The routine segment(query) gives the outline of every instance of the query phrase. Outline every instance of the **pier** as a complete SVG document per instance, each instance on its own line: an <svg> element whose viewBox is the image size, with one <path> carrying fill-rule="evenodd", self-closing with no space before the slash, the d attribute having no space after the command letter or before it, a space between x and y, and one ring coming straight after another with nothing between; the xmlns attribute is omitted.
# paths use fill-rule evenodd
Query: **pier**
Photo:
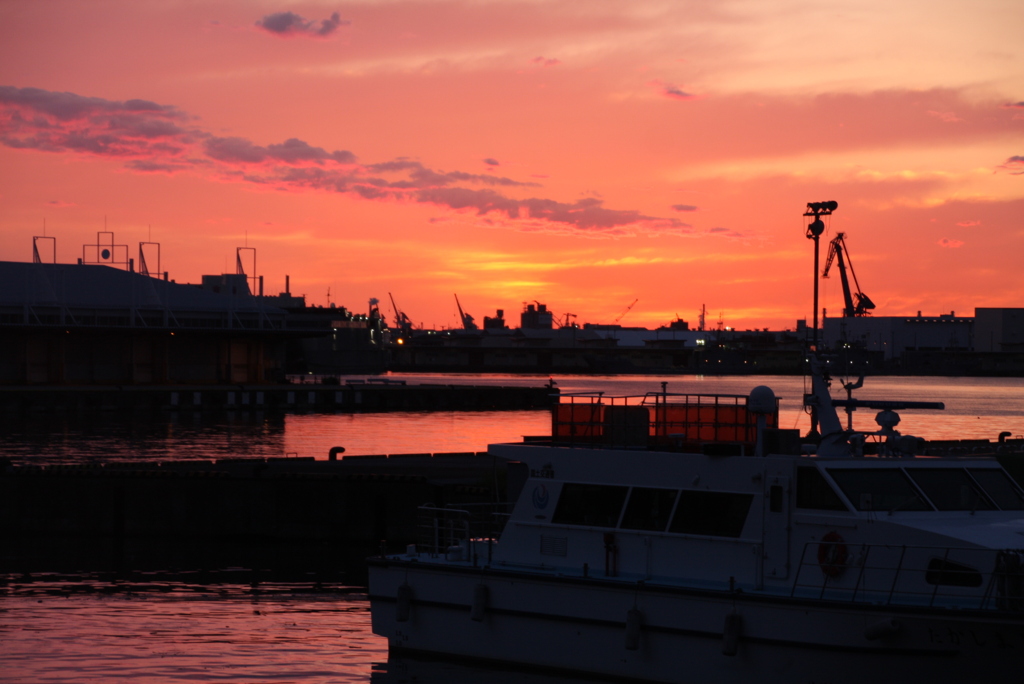
<svg viewBox="0 0 1024 684"><path fill-rule="evenodd" d="M112 385L102 386L0 386L0 410L11 416L23 412L107 410L111 411L186 412L244 411L291 412L368 412L434 410L516 410L549 408L556 400L557 390L546 386L532 387L479 386L456 384L411 384L368 379L346 381L342 384L266 384L167 386Z"/></svg>
<svg viewBox="0 0 1024 684"><path fill-rule="evenodd" d="M358 456L321 461L310 458L241 458L201 461L114 463L79 466L16 466L0 463L0 572L28 573L42 570L64 572L165 570L169 568L211 570L227 567L263 568L292 573L321 572L330 577L344 567L357 574L363 571L362 558L379 551L382 542L396 549L416 539L417 509L420 505L457 506L490 503L505 499L506 462L482 452Z"/></svg>

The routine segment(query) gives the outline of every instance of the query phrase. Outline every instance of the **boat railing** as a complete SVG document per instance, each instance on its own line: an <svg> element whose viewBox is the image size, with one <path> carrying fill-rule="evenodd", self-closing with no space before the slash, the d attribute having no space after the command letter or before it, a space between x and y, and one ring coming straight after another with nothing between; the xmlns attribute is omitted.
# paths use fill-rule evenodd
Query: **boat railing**
<svg viewBox="0 0 1024 684"><path fill-rule="evenodd" d="M456 507L422 506L418 508L418 520L417 551L434 556L444 555L452 560L477 560L484 550L490 563L493 547L511 514L511 503L485 503L481 504L462 504Z"/></svg>
<svg viewBox="0 0 1024 684"><path fill-rule="evenodd" d="M886 545L863 545L849 549L836 540L805 543L791 593L795 597L884 605L906 605L1024 612L1024 549L996 549Z"/></svg>
<svg viewBox="0 0 1024 684"><path fill-rule="evenodd" d="M757 438L757 416L747 408L748 395L712 395L653 392L642 395L614 396L598 393L562 394L552 412L552 442L567 446L588 446L597 445L639 448L652 447L702 452L704 445L732 445L737 453L752 450ZM766 428L778 428L778 408L766 417Z"/></svg>

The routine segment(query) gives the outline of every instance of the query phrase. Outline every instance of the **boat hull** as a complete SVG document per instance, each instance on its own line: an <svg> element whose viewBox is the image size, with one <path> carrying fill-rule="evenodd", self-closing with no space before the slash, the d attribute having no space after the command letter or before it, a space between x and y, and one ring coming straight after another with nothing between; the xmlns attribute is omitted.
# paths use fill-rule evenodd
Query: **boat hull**
<svg viewBox="0 0 1024 684"><path fill-rule="evenodd" d="M394 559L370 560L370 595L374 633L388 638L390 649L655 682L775 682L818 684L862 683L868 675L876 682L962 682L991 677L1019 678L1024 650L1024 619L1018 614L855 604L800 599L749 592L688 589L620 579L574 577L467 567Z"/></svg>

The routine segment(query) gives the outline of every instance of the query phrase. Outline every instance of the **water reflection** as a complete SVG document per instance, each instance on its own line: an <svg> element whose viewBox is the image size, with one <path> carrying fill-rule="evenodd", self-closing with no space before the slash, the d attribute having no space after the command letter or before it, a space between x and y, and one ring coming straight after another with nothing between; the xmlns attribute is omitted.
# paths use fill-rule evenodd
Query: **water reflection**
<svg viewBox="0 0 1024 684"><path fill-rule="evenodd" d="M2 665L5 681L22 682L70 681L83 682L137 681L153 682L246 682L291 680L312 683L368 681L372 664L386 659L386 642L370 633L368 604L363 596L314 595L243 595L244 589L228 587L223 594L193 585L170 585L156 592L125 592L91 595L69 593L63 597L18 591L4 597L0 617L0 637L3 643Z"/></svg>
<svg viewBox="0 0 1024 684"><path fill-rule="evenodd" d="M320 413L288 414L241 411L214 413L170 411L146 415L123 415L95 410L87 413L33 414L22 417L0 417L0 450L15 463L74 464L139 460L203 460L242 457L278 457L292 455L324 459L332 446L344 446L349 455L483 451L491 443L520 440L524 435L547 435L550 427L547 411L438 411L338 414ZM1005 430L1016 436L1024 434L1024 383L1012 378L945 378L871 377L855 396L862 399L903 399L945 402L945 411L901 410L900 431L932 439L992 439ZM780 427L807 431L810 419L802 407L802 396L809 389L804 378L791 376L556 376L554 380L562 392L605 392L609 394L640 394L660 390L664 381L670 393L747 394L757 385L769 385L780 399ZM446 375L397 375L409 383L512 385L540 386L548 381L548 376ZM861 410L854 414L855 429L875 431L874 410ZM833 397L846 398L839 382L833 385Z"/></svg>
<svg viewBox="0 0 1024 684"><path fill-rule="evenodd" d="M293 681L311 684L350 682L445 684L577 684L587 680L534 672L388 655L386 640L371 633L368 601L363 591L349 587L299 583L242 583L154 574L129 581L110 581L98 576L62 577L0 577L0 664L5 682L81 682L142 681L159 684L182 682L268 682Z"/></svg>
<svg viewBox="0 0 1024 684"><path fill-rule="evenodd" d="M0 429L3 433L0 443L4 455L16 463L30 462L51 465L63 465L101 462L191 460L204 460L240 456L281 456L285 454L285 416L281 414L230 412L207 414L196 412L166 412L148 416L126 415L97 411L80 413L31 414L23 417L6 416L0 419Z"/></svg>

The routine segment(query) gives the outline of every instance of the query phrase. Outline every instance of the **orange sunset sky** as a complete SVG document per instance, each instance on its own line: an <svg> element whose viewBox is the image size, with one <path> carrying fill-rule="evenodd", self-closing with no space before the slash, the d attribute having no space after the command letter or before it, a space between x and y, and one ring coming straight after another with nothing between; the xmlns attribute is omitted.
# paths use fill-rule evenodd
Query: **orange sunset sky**
<svg viewBox="0 0 1024 684"><path fill-rule="evenodd" d="M29 261L35 235L55 235L58 262L74 262L106 226L136 259L141 240L161 243L161 268L179 283L235 269L235 247L254 246L267 293L281 292L288 273L293 293L363 312L373 296L391 318L389 291L414 322L431 328L458 325L453 293L479 322L500 307L515 326L523 302L543 301L559 318L657 327L678 315L694 324L704 303L710 325L786 328L811 315L812 243L804 237L807 201L837 200L822 246L843 230L862 290L878 305L874 315L973 313L975 307L1024 306L1024 4L1016 0L657 1L431 0L344 2L39 1L3 0L0 4L0 260ZM838 315L842 301L838 273L822 284L822 306Z"/></svg>

